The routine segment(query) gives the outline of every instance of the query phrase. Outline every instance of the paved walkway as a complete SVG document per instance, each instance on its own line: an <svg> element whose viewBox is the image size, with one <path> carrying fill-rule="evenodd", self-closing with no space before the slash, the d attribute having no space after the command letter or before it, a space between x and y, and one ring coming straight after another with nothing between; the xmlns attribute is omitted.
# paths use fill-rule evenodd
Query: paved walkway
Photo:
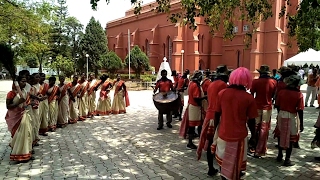
<svg viewBox="0 0 320 180"><path fill-rule="evenodd" d="M59 129L54 133L50 133L48 137L42 137L41 145L35 149L35 160L24 164L16 164L9 161L10 149L7 145L11 139L4 120L0 121L0 179L126 179L154 179L175 180L186 179L190 180L201 179L220 179L218 176L211 178L206 177L207 168L205 158L205 152L201 161L196 161L195 151L186 149L186 141L178 137L180 121L174 121L172 129L156 130L157 124L157 111L153 104L151 91L129 91L131 105L128 109L128 113L124 115L113 115L103 118L99 117L72 125L68 125L65 129ZM271 136L268 145L268 155L262 159L249 158L246 179L280 179L320 179L320 164L313 161L314 156L320 155L319 149L310 150L310 142L314 136L312 127L316 119L318 111L313 108L307 108L305 112L305 130L302 134L300 144L302 149L294 149L292 159L297 164L292 167L283 167L275 161L277 151L275 147L275 141ZM0 80L0 114L3 120L6 110L4 98L10 83ZM275 125L275 112L272 121L272 130Z"/></svg>

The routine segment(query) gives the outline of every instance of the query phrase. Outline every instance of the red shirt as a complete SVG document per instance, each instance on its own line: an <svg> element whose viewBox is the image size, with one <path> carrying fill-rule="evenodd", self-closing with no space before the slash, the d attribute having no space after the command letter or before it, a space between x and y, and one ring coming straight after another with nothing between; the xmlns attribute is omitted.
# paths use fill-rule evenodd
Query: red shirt
<svg viewBox="0 0 320 180"><path fill-rule="evenodd" d="M243 140L248 135L247 126L247 120L252 119L258 117L258 113L256 104L254 99L251 94L247 93L245 90L241 90L233 88L227 88L220 91L217 98L215 107L214 108L215 112L221 112L221 118L218 132L220 138L226 141L236 141Z"/></svg>
<svg viewBox="0 0 320 180"><path fill-rule="evenodd" d="M160 79L161 80L158 80L155 87L155 91L157 91L159 88L159 92L167 92L173 89L173 84L171 80L169 79L164 80Z"/></svg>
<svg viewBox="0 0 320 180"><path fill-rule="evenodd" d="M187 83L186 79L182 78L184 77L179 77L177 85L177 90L180 90L184 88L184 86L185 86L189 85L185 83Z"/></svg>
<svg viewBox="0 0 320 180"><path fill-rule="evenodd" d="M280 91L277 97L276 104L280 109L280 110L289 112L295 114L296 114L298 110L304 110L304 105L303 94L298 90L284 89Z"/></svg>
<svg viewBox="0 0 320 180"><path fill-rule="evenodd" d="M224 81L220 80L216 80L211 83L210 84L208 88L207 94L208 102L208 108L206 114L206 119L213 119L214 117L214 107L216 102L215 102L219 92L224 89L227 88L227 84Z"/></svg>
<svg viewBox="0 0 320 180"><path fill-rule="evenodd" d="M195 106L199 106L197 102L196 103L195 98L201 98L201 88L202 87L198 86L198 84L194 82L190 82L188 90L188 97L189 95L188 103L193 105Z"/></svg>
<svg viewBox="0 0 320 180"><path fill-rule="evenodd" d="M175 88L178 84L179 76L177 75L178 76L173 76L174 84L174 86Z"/></svg>
<svg viewBox="0 0 320 180"><path fill-rule="evenodd" d="M258 109L263 110L271 110L272 108L272 99L276 91L277 83L274 79L270 78L260 78L258 79L254 79L252 85L252 87L250 91L253 96L255 93L255 98L257 106Z"/></svg>
<svg viewBox="0 0 320 180"><path fill-rule="evenodd" d="M207 94L208 88L211 82L210 79L206 78L206 80L205 78L201 86L203 90L204 93Z"/></svg>

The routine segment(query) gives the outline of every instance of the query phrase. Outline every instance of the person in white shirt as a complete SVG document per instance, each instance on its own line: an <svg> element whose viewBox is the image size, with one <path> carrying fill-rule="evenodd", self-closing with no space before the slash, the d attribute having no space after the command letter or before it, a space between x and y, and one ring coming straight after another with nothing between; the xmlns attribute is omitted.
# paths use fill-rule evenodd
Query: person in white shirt
<svg viewBox="0 0 320 180"><path fill-rule="evenodd" d="M303 80L304 78L304 76L305 72L301 67L299 71L298 70L299 75Z"/></svg>

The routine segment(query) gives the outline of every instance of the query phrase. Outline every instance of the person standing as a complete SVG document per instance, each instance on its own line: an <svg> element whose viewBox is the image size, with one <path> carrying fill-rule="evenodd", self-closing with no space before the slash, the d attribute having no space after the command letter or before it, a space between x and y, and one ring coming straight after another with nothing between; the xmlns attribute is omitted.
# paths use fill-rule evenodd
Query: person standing
<svg viewBox="0 0 320 180"><path fill-rule="evenodd" d="M211 75L216 77L214 81L210 84L208 88L208 107L205 118L204 123L199 142L199 145L197 150L198 160L201 158L202 150L207 151L207 161L209 170L207 174L209 175L207 176L214 176L218 171L218 170L214 168L213 164L214 160L214 155L211 151L211 146L213 142L214 129L214 108L216 101L216 96L217 98L219 92L224 89L227 88L228 76L228 75L218 70L219 74ZM206 145L207 147L204 146Z"/></svg>
<svg viewBox="0 0 320 180"><path fill-rule="evenodd" d="M102 116L111 114L111 99L109 94L111 89L112 89L112 83L111 83L108 75L103 75L103 76L99 78L104 82L101 87L100 94L100 96L98 100L98 106L97 104L96 114Z"/></svg>
<svg viewBox="0 0 320 180"><path fill-rule="evenodd" d="M34 131L34 146L39 146L38 141L40 141L39 133L40 125L40 119L39 108L39 104L41 99L40 92L40 87L41 87L39 83L40 79L40 77L38 73L33 73L35 74L32 74L30 81L32 88L31 86L30 92L31 102L33 105L31 110L32 112L32 119L33 125L32 127Z"/></svg>
<svg viewBox="0 0 320 180"><path fill-rule="evenodd" d="M48 98L46 94L48 90L49 86L49 84L44 82L46 77L47 76L43 73L39 73L40 75L40 79L39 83L41 87L40 86L40 91L39 93L41 98L39 106L40 122L40 127L39 134L43 136L48 136L47 132L48 130L48 110L49 108L48 101L47 97Z"/></svg>
<svg viewBox="0 0 320 180"><path fill-rule="evenodd" d="M121 78L120 74L117 74L117 78L113 85L115 88L114 96L112 104L112 114L119 114L126 113L126 107L128 107L130 105L128 93L127 88L125 84L125 81L121 80Z"/></svg>
<svg viewBox="0 0 320 180"><path fill-rule="evenodd" d="M12 139L11 138L10 146L12 149L10 155L10 160L15 161L21 162L25 161L34 160L32 156L32 131L33 131L31 122L32 120L26 109L27 104L26 100L28 99L28 94L26 90L24 90L27 82L26 78L22 76L18 76L17 79L19 86L21 90L21 94L17 92L17 87L13 86L12 90L7 94L6 101L7 112L5 118L6 122L8 126L8 130L10 131Z"/></svg>
<svg viewBox="0 0 320 180"><path fill-rule="evenodd" d="M174 81L173 84L174 89L177 89L179 80L181 76L180 77L176 70L172 70L171 76L172 76ZM178 118L178 116L180 120L182 118L180 118L181 116L179 115L180 109L175 112L172 112L173 116L173 118ZM181 100L182 102L182 98L181 96ZM179 94L180 96L180 93Z"/></svg>
<svg viewBox="0 0 320 180"><path fill-rule="evenodd" d="M167 93L170 91L174 91L174 89L173 84L171 80L167 78L167 72L166 70L162 70L161 73L161 79L158 80L155 87L153 92L154 94L159 90L160 93ZM157 130L159 130L163 129L163 116L164 112L161 112L159 109L158 114L158 125ZM172 124L171 126L172 120L172 110L171 112L166 114L166 117L167 123L166 123L168 128L172 128Z"/></svg>
<svg viewBox="0 0 320 180"><path fill-rule="evenodd" d="M73 81L69 83L70 90L69 95L69 118L68 123L71 124L77 123L80 117L79 116L78 102L78 98L77 98L81 90L81 86L78 82L78 75L74 74L73 77Z"/></svg>
<svg viewBox="0 0 320 180"><path fill-rule="evenodd" d="M66 126L66 124L57 124L58 114L59 108L57 100L57 96L60 94L59 89L59 88L56 84L55 86L56 80L56 78L52 76L52 77L49 78L49 88L47 92L48 97L49 109L49 131L53 132L55 131L57 127L62 128Z"/></svg>
<svg viewBox="0 0 320 180"><path fill-rule="evenodd" d="M87 117L93 117L95 115L96 105L96 91L99 86L100 86L101 80L94 79L96 78L92 72L89 77L89 84L87 92L88 96L87 98L88 102L88 113Z"/></svg>
<svg viewBox="0 0 320 180"><path fill-rule="evenodd" d="M188 88L188 94L189 98L188 102L188 106L184 114L184 115L180 128L180 136L184 138L188 135L188 141L187 148L192 149L197 149L197 147L193 142L193 140L195 136L195 128L198 127L198 132L199 136L201 134L202 118L204 118L202 115L202 100L206 98L203 93L200 83L202 80L202 72L198 71L195 71L192 78Z"/></svg>
<svg viewBox="0 0 320 180"><path fill-rule="evenodd" d="M69 108L69 95L70 89L69 84L66 84L65 81L65 77L61 75L59 77L60 84L59 82L58 88L59 86L59 91L60 95L58 99L58 107L59 105L57 125L60 126L62 126L68 124Z"/></svg>
<svg viewBox="0 0 320 180"><path fill-rule="evenodd" d="M82 73L81 78L78 83L80 84L81 90L77 97L78 97L78 101L79 113L79 121L85 121L87 117L88 113L88 106L87 95L88 95L87 91L89 86L89 82L86 80L85 73Z"/></svg>
<svg viewBox="0 0 320 180"><path fill-rule="evenodd" d="M300 77L297 75L291 75L285 81L287 85L286 89L281 90L278 95L275 106L279 112L277 120L278 118L277 124L279 132L278 145L279 143L277 161L281 162L283 157L282 150L286 150L286 155L284 163L284 166L292 166L293 164L290 159L292 151L293 145L294 143L299 141L299 132L302 132L304 128L303 125L303 113L304 107L303 96L298 87L301 81Z"/></svg>
<svg viewBox="0 0 320 180"><path fill-rule="evenodd" d="M229 87L220 91L218 94L214 108L215 115L214 122L217 129L214 135L214 141L211 148L213 153L215 153L216 159L222 171L220 172L222 179L226 179L239 180L242 175L245 175L241 171L246 170L247 157L247 153L245 149L247 149L247 138L248 134L247 125L250 126L255 123L255 118L258 117L257 107L254 98L246 91L251 88L252 82L252 76L249 70L243 67L239 67L231 73L229 80Z"/></svg>
<svg viewBox="0 0 320 180"><path fill-rule="evenodd" d="M175 87L174 85L174 90L175 88L178 92L181 98L181 107L179 109L178 116L180 122L182 119L182 113L184 105L184 97L185 89L186 91L189 83L189 82L187 78L187 76L185 72L182 76L179 76L178 81L176 85Z"/></svg>
<svg viewBox="0 0 320 180"><path fill-rule="evenodd" d="M256 142L249 141L249 150L253 153L255 157L265 156L267 148L267 143L271 121L272 109L272 99L274 96L276 91L277 81L269 76L270 71L269 70L269 66L263 64L258 71L260 75L259 79L255 79L252 83L252 87L250 91L253 96L255 96L255 100L257 105L258 115L260 115L256 118L255 127L249 127L254 128L253 132L256 133L251 135L257 137L253 138L258 141Z"/></svg>
<svg viewBox="0 0 320 180"><path fill-rule="evenodd" d="M317 73L317 69L313 68L312 74L310 74L308 75L307 86L308 84L307 89L305 101L305 107L308 107L308 104L310 96L311 95L310 107L314 107L314 103L316 96L317 91L316 87L315 83L316 84L318 78Z"/></svg>

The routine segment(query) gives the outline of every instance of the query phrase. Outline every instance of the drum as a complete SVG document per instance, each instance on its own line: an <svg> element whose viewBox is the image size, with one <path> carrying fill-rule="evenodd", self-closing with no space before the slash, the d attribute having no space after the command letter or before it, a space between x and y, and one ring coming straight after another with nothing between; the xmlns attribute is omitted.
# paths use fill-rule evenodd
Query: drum
<svg viewBox="0 0 320 180"><path fill-rule="evenodd" d="M166 93L160 92L158 93L153 96L153 101L155 105L155 106L162 114L170 113L170 111L174 111L172 112L178 111L181 105L181 98L179 94L172 91L170 91Z"/></svg>

